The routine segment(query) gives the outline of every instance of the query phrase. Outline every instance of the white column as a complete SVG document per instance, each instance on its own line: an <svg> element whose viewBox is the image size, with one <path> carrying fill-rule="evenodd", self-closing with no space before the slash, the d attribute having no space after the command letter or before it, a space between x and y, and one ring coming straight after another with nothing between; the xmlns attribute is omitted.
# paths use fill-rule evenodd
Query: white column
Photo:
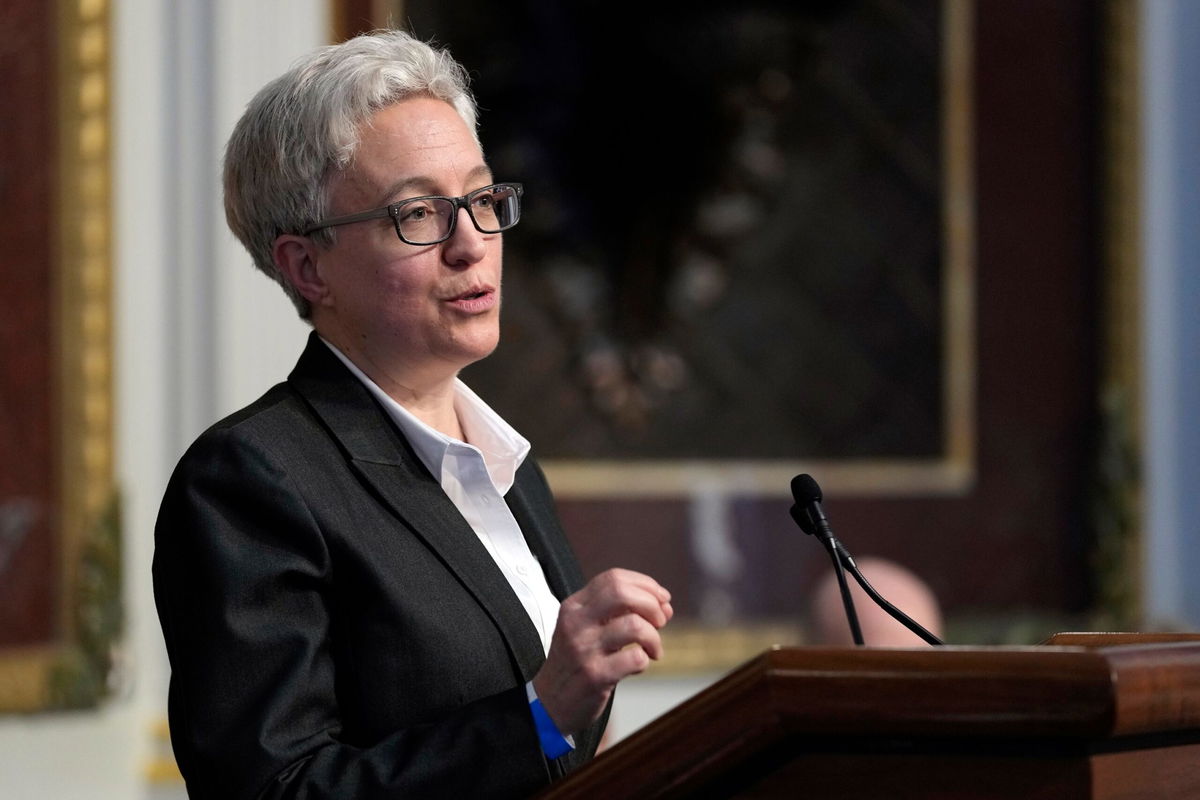
<svg viewBox="0 0 1200 800"><path fill-rule="evenodd" d="M1146 517L1145 601L1149 620L1177 626L1200 626L1200 498L1200 133L1200 4L1187 0L1145 0L1142 5L1143 111L1142 129L1144 174L1143 191L1143 283Z"/></svg>
<svg viewBox="0 0 1200 800"><path fill-rule="evenodd" d="M214 193L218 201L210 233L213 259L211 266L211 341L216 358L212 373L220 377L212 398L218 417L240 408L286 377L303 348L309 327L298 318L292 305L278 285L253 267L249 254L228 230L219 198L219 168L225 142L250 99L267 82L283 73L298 57L329 41L329 17L324 0L271 0L267 2L220 0L215 6L212 60L209 65L213 86L211 126L213 141L209 153L217 182Z"/></svg>

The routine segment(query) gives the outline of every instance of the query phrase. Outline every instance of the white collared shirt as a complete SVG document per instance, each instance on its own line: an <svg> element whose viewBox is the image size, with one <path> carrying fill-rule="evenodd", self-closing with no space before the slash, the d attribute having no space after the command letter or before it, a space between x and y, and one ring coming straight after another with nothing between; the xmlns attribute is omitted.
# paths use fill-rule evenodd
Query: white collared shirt
<svg viewBox="0 0 1200 800"><path fill-rule="evenodd" d="M544 652L548 653L560 603L551 592L540 564L532 553L504 497L513 485L517 471L530 451L530 444L460 380L455 379L455 410L468 443L447 436L427 425L390 397L338 349L326 341L331 350L379 401L407 439L430 474L438 477L441 487L468 523L501 571L529 616L540 636Z"/></svg>

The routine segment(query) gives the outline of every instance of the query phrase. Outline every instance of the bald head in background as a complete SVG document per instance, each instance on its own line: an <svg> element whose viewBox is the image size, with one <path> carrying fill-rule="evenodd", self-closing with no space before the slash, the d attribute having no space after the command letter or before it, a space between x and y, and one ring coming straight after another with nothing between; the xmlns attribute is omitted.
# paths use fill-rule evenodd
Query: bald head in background
<svg viewBox="0 0 1200 800"><path fill-rule="evenodd" d="M879 558L866 557L857 560L860 571L880 595L937 636L942 635L942 619L940 607L934 594L927 584L913 572L894 562ZM812 644L839 645L854 645L835 574L830 568L816 584L810 598L810 631ZM925 642L875 604L851 576L847 575L865 644L869 646L926 646Z"/></svg>

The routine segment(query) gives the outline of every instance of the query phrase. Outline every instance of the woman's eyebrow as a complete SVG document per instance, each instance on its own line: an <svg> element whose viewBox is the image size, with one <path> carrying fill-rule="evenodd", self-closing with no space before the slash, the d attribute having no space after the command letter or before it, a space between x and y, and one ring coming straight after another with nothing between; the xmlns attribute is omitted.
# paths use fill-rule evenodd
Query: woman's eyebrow
<svg viewBox="0 0 1200 800"><path fill-rule="evenodd" d="M402 194L413 196L434 195L438 194L436 189L437 181L430 176L419 175L404 178L391 185L381 199L384 204L391 202ZM486 164L482 164L469 171L466 175L467 181L483 178L490 182L492 178L492 171Z"/></svg>

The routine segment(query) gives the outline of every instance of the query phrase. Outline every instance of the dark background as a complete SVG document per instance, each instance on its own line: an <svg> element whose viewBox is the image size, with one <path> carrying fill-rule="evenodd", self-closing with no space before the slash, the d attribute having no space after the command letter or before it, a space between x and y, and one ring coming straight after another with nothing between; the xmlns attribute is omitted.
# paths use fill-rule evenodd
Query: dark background
<svg viewBox="0 0 1200 800"><path fill-rule="evenodd" d="M941 394L941 283L940 18L935 0L904 3L649 3L633 22L601 2L474 4L469 12L428 1L404 5L413 32L443 41L470 70L482 113L481 136L496 175L526 182L528 208L520 229L506 236L506 302L501 350L463 375L549 458L619 459L809 459L937 457L943 440Z"/></svg>

